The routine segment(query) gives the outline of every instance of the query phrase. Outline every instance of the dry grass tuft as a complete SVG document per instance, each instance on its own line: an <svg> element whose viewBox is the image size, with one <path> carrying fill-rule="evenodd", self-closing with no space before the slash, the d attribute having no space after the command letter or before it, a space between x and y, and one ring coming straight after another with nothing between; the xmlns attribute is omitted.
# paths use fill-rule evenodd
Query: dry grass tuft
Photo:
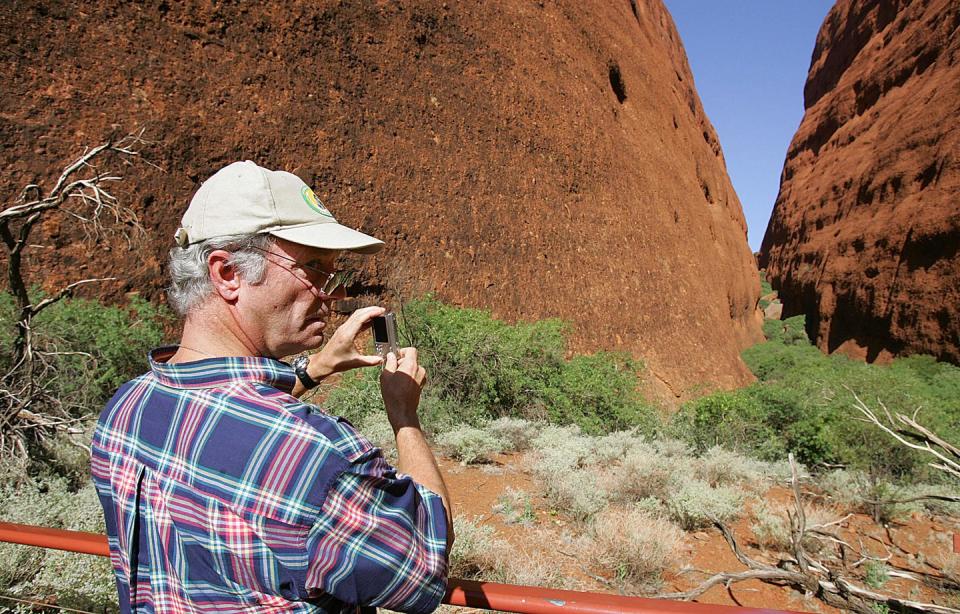
<svg viewBox="0 0 960 614"><path fill-rule="evenodd" d="M624 590L637 593L648 593L658 590L662 582L662 574L668 568L679 565L683 534L681 530L667 519L639 509L626 509L610 507L594 517L590 523L589 540L582 546L595 568L614 573L616 583Z"/></svg>

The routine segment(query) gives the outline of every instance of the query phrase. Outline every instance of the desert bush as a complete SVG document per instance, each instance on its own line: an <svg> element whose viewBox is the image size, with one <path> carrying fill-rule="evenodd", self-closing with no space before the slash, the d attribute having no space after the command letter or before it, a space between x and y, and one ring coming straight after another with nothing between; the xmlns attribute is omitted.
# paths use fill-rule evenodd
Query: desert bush
<svg viewBox="0 0 960 614"><path fill-rule="evenodd" d="M773 473L773 469L766 464L720 447L716 446L709 450L695 463L694 474L700 479L706 482L712 487L737 485L753 490L761 489L765 481Z"/></svg>
<svg viewBox="0 0 960 614"><path fill-rule="evenodd" d="M601 482L610 499L614 501L633 502L649 498L666 500L674 486L681 478L679 474L693 462L692 458L682 459L665 457L657 453L653 447L646 445L633 447L622 459L620 463L611 466L605 471Z"/></svg>
<svg viewBox="0 0 960 614"><path fill-rule="evenodd" d="M790 534L790 529L785 509L779 506L772 506L759 499L753 506L751 512L752 520L750 526L757 544L764 549L768 548L785 551L791 547Z"/></svg>
<svg viewBox="0 0 960 614"><path fill-rule="evenodd" d="M661 586L663 571L678 564L683 537L681 530L664 517L653 515L644 510L632 509L624 510L611 507L592 518L589 529L589 540L584 548L593 565L598 569L613 571L621 590L644 593L656 590Z"/></svg>
<svg viewBox="0 0 960 614"><path fill-rule="evenodd" d="M913 512L924 509L925 501L905 501L926 492L930 493L943 492L956 496L956 488L940 485L903 485L893 483L883 478L869 475L861 471L847 470L836 470L824 474L817 479L816 484L834 504L847 511L868 514L874 517L876 521L885 523L906 517ZM930 500L927 504L933 509L955 509L957 505L946 502L937 502Z"/></svg>
<svg viewBox="0 0 960 614"><path fill-rule="evenodd" d="M507 542L495 536L494 528L479 524L478 519L459 515L454 518L454 527L456 538L450 555L449 576L467 579L482 579L490 581L504 581L508 562L512 555L512 550Z"/></svg>
<svg viewBox="0 0 960 614"><path fill-rule="evenodd" d="M617 431L593 438L592 443L592 456L595 462L599 464L618 462L636 449L650 450L643 436L638 433L637 428L624 431Z"/></svg>
<svg viewBox="0 0 960 614"><path fill-rule="evenodd" d="M530 553L516 550L511 557L505 571L505 582L526 586L535 586L555 588L566 588L569 582L568 578L563 574L562 569L556 562L555 557L536 552ZM543 540L553 539L553 535L544 535Z"/></svg>
<svg viewBox="0 0 960 614"><path fill-rule="evenodd" d="M4 593L28 599L57 594L57 605L85 610L115 610L117 596L113 573L108 559L10 544L0 544L0 587ZM0 488L0 516L4 521L101 533L105 532L101 510L93 485L88 483L78 491L73 492L67 479L56 477L43 477L24 480L17 485L8 484Z"/></svg>
<svg viewBox="0 0 960 614"><path fill-rule="evenodd" d="M905 498L914 498L928 495L957 496L958 492L957 486L944 484L917 484L913 485L902 485L901 491ZM960 503L928 498L914 503L918 510L923 510L928 513L956 517L960 517Z"/></svg>
<svg viewBox="0 0 960 614"><path fill-rule="evenodd" d="M531 468L542 489L544 496L554 509L568 513L576 520L583 522L607 504L607 492L602 485L602 472L597 466L598 460L595 455L595 437L581 434L578 426L561 427L549 425L533 440L534 457Z"/></svg>
<svg viewBox="0 0 960 614"><path fill-rule="evenodd" d="M816 485L837 505L844 509L851 511L858 511L862 508L864 499L870 487L868 476L864 472L840 469L822 473L816 480Z"/></svg>
<svg viewBox="0 0 960 614"><path fill-rule="evenodd" d="M540 473L549 474L582 467L592 460L593 447L591 438L582 434L579 427L574 425L564 426L547 425L532 441L532 446L537 455L537 460L534 464L534 470Z"/></svg>
<svg viewBox="0 0 960 614"><path fill-rule="evenodd" d="M504 452L523 452L530 448L534 439L544 426L542 422L533 422L518 418L506 417L501 417L487 424L485 428L490 435L498 441L502 442Z"/></svg>
<svg viewBox="0 0 960 614"><path fill-rule="evenodd" d="M675 488L665 503L671 518L685 530L695 530L711 526L714 521L728 523L740 514L743 502L741 491L731 487L712 488L707 483L697 479L683 479Z"/></svg>
<svg viewBox="0 0 960 614"><path fill-rule="evenodd" d="M691 447L684 441L665 436L652 440L650 443L659 455L666 458L685 458L693 455Z"/></svg>
<svg viewBox="0 0 960 614"><path fill-rule="evenodd" d="M544 496L554 509L567 513L576 521L585 521L598 512L605 508L608 502L607 493L600 485L597 473L589 469L570 470L564 475L552 474L550 480L543 483Z"/></svg>
<svg viewBox="0 0 960 614"><path fill-rule="evenodd" d="M451 457L460 461L464 464L470 464L489 461L492 455L501 451L505 447L502 443L494 438L488 431L468 425L462 425L440 434L437 438L437 442L441 450Z"/></svg>

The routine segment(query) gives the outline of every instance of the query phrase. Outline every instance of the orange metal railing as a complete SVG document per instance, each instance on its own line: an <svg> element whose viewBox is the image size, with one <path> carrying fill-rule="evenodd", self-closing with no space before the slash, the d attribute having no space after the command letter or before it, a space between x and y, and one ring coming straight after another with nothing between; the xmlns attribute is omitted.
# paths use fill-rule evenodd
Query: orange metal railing
<svg viewBox="0 0 960 614"><path fill-rule="evenodd" d="M779 610L713 605L643 598L473 581L451 578L444 603L451 605L530 614L602 614L625 613L663 614L779 614ZM0 522L0 541L109 557L107 538L98 534Z"/></svg>

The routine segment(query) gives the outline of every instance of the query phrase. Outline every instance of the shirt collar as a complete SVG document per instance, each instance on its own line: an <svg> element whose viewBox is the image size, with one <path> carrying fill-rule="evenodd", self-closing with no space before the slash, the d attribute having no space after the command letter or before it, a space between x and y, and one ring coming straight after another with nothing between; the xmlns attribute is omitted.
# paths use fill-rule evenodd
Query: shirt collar
<svg viewBox="0 0 960 614"><path fill-rule="evenodd" d="M268 385L289 394L293 390L296 380L296 376L292 367L286 363L272 358L247 356L243 357L214 357L196 361L173 364L167 362L179 346L166 346L152 350L148 356L152 373L159 382L170 387L183 388L206 388L221 387L235 383L256 382Z"/></svg>

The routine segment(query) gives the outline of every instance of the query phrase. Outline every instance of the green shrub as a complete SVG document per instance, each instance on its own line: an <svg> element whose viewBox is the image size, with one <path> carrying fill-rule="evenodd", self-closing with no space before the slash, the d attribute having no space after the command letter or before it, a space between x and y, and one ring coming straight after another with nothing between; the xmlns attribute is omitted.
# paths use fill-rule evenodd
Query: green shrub
<svg viewBox="0 0 960 614"><path fill-rule="evenodd" d="M386 415L379 383L379 369L372 368L349 371L342 375L340 381L330 388L325 399L322 404L326 410L332 414L345 418L355 426L360 427L367 415L378 413Z"/></svg>
<svg viewBox="0 0 960 614"><path fill-rule="evenodd" d="M826 356L806 340L802 315L782 322L768 322L765 329L770 340L742 351L742 357L759 381L735 392L720 392L686 403L670 422L671 433L690 443L700 454L716 444L766 460L781 460L791 451L801 463L815 470L840 465L867 473L872 483L902 480L943 481L944 477L928 467L928 458L897 443L872 424L865 423L854 405L856 395L878 411L881 400L890 410L911 413L918 407L923 408L918 417L920 422L949 441L960 441L960 419L957 402L960 397L960 368L922 356L901 358L888 365L867 364L839 355Z"/></svg>
<svg viewBox="0 0 960 614"><path fill-rule="evenodd" d="M54 396L67 406L76 417L97 412L122 383L148 370L146 355L149 349L162 344L164 324L171 318L169 311L134 296L126 306L108 306L95 301L77 298L66 298L43 310L32 322L34 347L49 354L55 366L55 377L46 382ZM0 366L5 373L11 368L13 339L15 334L16 318L13 296L3 292L0 297Z"/></svg>
<svg viewBox="0 0 960 614"><path fill-rule="evenodd" d="M772 286L767 279L766 273L766 269L760 269L760 296L764 296L768 295L773 292Z"/></svg>
<svg viewBox="0 0 960 614"><path fill-rule="evenodd" d="M589 356L576 356L561 364L559 368L550 373L538 392L547 409L547 415L552 422L560 424L577 424L588 433L599 433L639 426L645 433L653 433L658 425L655 413L643 401L637 389L636 371L642 366L624 354L600 352Z"/></svg>
<svg viewBox="0 0 960 614"><path fill-rule="evenodd" d="M577 424L587 432L598 433L638 426L651 432L656 426L655 414L638 393L636 372L641 368L640 363L623 354L603 352L567 359L566 325L556 319L510 324L494 318L485 310L451 307L427 295L404 306L400 323L400 334L404 341L418 347L420 360L430 375L430 384L424 394L421 416L425 426L436 431L464 422L479 427L497 418L510 417L534 421L547 419L558 424ZM334 413L342 413L339 403L352 400L349 392L330 394L328 405ZM368 387L370 381L344 378L343 386ZM368 401L372 395L366 392L362 397Z"/></svg>
<svg viewBox="0 0 960 614"><path fill-rule="evenodd" d="M768 340L780 342L786 345L808 345L810 341L805 329L805 316L800 315L782 320L768 320L763 323L763 332Z"/></svg>
<svg viewBox="0 0 960 614"><path fill-rule="evenodd" d="M884 562L871 560L864 565L864 583L873 588L878 589L882 587L889 578L889 568Z"/></svg>

